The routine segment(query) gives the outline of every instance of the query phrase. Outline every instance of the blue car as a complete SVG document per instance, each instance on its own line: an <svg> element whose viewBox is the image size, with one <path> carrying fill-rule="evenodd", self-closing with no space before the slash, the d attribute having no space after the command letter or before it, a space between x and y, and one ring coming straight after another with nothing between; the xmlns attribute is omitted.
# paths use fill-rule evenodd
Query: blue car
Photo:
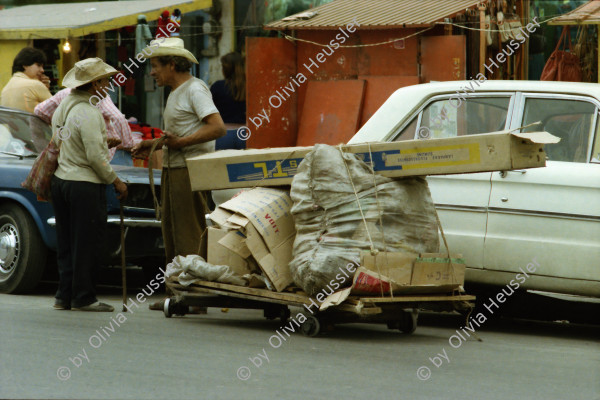
<svg viewBox="0 0 600 400"><path fill-rule="evenodd" d="M52 136L51 127L33 114L0 106L0 293L22 293L32 290L43 275L47 259L56 249L56 238L54 212L51 203L38 201L36 195L21 187L37 156L48 144ZM121 180L127 183L129 194L124 206L126 233L126 254L128 263L143 267L150 277L164 262L164 249L159 221L155 219L154 205L147 169L113 164L113 168ZM107 265L120 265L120 226L119 203L112 185L107 185L108 221L107 247L105 252ZM157 196L160 199L160 171L156 170L153 175Z"/></svg>

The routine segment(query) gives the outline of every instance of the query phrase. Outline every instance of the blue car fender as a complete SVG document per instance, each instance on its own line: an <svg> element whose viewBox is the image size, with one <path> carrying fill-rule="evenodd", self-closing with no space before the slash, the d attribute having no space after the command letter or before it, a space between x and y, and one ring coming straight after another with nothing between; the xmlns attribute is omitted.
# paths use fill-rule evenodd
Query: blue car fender
<svg viewBox="0 0 600 400"><path fill-rule="evenodd" d="M54 211L52 205L46 202L39 202L35 194L25 190L20 191L0 191L0 199L9 199L21 205L26 209L33 219L44 242L50 249L55 250L56 248L56 233L55 228L48 225L47 219L54 216Z"/></svg>

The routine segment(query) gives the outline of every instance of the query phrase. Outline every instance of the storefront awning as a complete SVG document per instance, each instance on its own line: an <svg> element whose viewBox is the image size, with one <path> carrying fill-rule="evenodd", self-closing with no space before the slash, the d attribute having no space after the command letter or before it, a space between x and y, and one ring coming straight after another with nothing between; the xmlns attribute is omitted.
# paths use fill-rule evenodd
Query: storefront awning
<svg viewBox="0 0 600 400"><path fill-rule="evenodd" d="M596 25L600 24L600 0L594 0L581 6L570 12L555 18L548 22L549 25Z"/></svg>
<svg viewBox="0 0 600 400"><path fill-rule="evenodd" d="M0 10L0 39L65 39L71 37L79 37L90 34L97 33L137 24L137 18L138 14L144 14L148 21L157 19L163 10L168 10L172 13L176 7L183 13L210 8L213 0L138 0L136 1L117 1L32 5Z"/></svg>
<svg viewBox="0 0 600 400"><path fill-rule="evenodd" d="M336 0L330 3L267 24L263 29L272 30L306 30L333 29L344 26L355 18L360 25L359 29L415 28L420 27L429 27L436 23L465 12L466 9L476 9L481 0L340 0Z"/></svg>

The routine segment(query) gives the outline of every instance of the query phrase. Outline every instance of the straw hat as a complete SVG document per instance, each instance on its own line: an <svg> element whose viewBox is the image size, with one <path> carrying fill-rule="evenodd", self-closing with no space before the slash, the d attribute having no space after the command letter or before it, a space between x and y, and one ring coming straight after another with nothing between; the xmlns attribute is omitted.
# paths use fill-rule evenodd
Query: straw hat
<svg viewBox="0 0 600 400"><path fill-rule="evenodd" d="M71 70L69 70L63 79L63 85L69 88L76 88L85 84L104 78L117 74L118 71L98 58L89 58L77 62Z"/></svg>
<svg viewBox="0 0 600 400"><path fill-rule="evenodd" d="M184 43L181 38L173 37L163 38L163 41L155 40L153 44L158 43L159 47L153 51L152 55L149 58L164 56L178 56L183 57L194 63L198 64L198 62L194 55L189 51L184 48Z"/></svg>

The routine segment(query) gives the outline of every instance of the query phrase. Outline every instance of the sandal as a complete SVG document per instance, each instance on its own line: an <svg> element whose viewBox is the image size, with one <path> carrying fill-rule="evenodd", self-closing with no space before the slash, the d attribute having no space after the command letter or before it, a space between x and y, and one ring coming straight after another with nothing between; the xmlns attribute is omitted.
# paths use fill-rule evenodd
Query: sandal
<svg viewBox="0 0 600 400"><path fill-rule="evenodd" d="M85 306L81 307L72 307L72 310L77 311L83 311L102 312L110 312L114 311L114 307L111 306L107 304L99 302L95 302L95 303Z"/></svg>

